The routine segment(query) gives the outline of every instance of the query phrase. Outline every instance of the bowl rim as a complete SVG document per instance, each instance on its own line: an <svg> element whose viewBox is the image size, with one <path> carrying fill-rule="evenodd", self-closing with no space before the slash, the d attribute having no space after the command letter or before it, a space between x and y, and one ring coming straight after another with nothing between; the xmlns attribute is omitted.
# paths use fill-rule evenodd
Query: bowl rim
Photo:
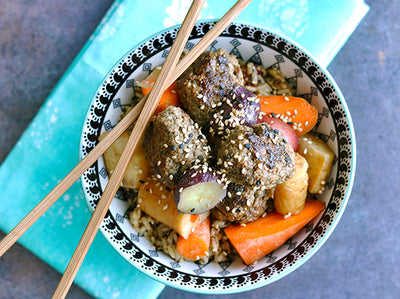
<svg viewBox="0 0 400 299"><path fill-rule="evenodd" d="M319 239L317 244L298 261L286 269L266 280L238 288L226 289L193 288L166 280L159 276L153 275L133 262L125 255L120 253L121 251L111 239L106 237L106 233L101 225L99 228L103 237L127 262L137 270L149 277L166 285L182 290L195 293L210 294L230 294L243 292L256 289L270 284L286 276L296 270L306 262L316 253L332 234L340 220L348 203L353 186L356 169L356 159L357 157L355 132L350 112L345 99L335 80L326 68L318 63L312 54L302 46L290 38L273 30L250 22L238 21L234 21L230 24L246 25L267 32L284 40L296 47L308 57L311 61L315 63L327 78L337 95L344 110L347 123L349 127L349 132L351 143L351 161L349 175L348 186L344 195L342 203L333 221L329 226L323 236ZM96 95L100 93L102 87L118 65L131 53L137 50L141 46L155 37L159 36L169 31L179 28L182 24L178 24L161 30L142 40L126 52L110 69L101 81L88 106L87 111L83 120L79 147L79 160L84 159L82 150L85 125L87 123L92 105L96 99ZM92 215L93 209L89 203L89 197L85 190L81 176L80 178L82 191L85 197L85 201ZM216 23L219 19L200 19L195 23Z"/></svg>

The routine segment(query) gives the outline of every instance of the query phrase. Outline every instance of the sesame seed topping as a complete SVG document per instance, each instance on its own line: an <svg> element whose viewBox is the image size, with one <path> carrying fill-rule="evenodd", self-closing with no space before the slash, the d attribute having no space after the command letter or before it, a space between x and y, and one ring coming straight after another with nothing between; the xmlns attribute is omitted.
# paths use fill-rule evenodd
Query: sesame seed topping
<svg viewBox="0 0 400 299"><path fill-rule="evenodd" d="M167 204L163 206L163 209L164 211L168 209L168 204Z"/></svg>

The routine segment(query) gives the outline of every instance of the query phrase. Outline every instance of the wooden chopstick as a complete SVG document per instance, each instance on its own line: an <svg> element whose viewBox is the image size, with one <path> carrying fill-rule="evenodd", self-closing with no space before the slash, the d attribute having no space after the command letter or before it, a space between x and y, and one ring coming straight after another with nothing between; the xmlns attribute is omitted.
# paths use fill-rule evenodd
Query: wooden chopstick
<svg viewBox="0 0 400 299"><path fill-rule="evenodd" d="M123 132L127 130L132 123L136 120L142 109L147 98L146 96L127 114L94 149L76 165L68 175L57 184L55 188L50 191L13 229L0 241L0 257L43 215L57 200L60 196L66 192L69 188L104 152ZM172 75L168 80L167 87L174 82L183 72L209 45L239 14L252 0L239 0L220 21L218 21L202 39L183 57L177 66Z"/></svg>
<svg viewBox="0 0 400 299"><path fill-rule="evenodd" d="M168 78L173 70L176 66L196 21L205 0L194 0L188 12L158 76L156 81L133 129L127 143L103 193L78 245L60 281L54 294L53 298L64 298L68 291L76 275L106 213L121 183L129 163L136 147L144 132L151 117L154 113L164 89L168 86Z"/></svg>

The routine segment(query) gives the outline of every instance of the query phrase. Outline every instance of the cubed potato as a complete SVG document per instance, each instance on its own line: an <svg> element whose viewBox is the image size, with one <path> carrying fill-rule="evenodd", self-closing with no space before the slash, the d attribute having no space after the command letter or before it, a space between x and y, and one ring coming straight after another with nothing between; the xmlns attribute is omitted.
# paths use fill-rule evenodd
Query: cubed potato
<svg viewBox="0 0 400 299"><path fill-rule="evenodd" d="M317 137L309 133L300 137L299 142L299 147L298 151L307 161L309 166L308 171L309 181L308 188L310 193L322 193L324 189L325 185L330 173L332 164L334 158L334 154L327 144Z"/></svg>
<svg viewBox="0 0 400 299"><path fill-rule="evenodd" d="M295 172L292 178L285 182L276 186L274 194L274 204L275 210L279 213L283 215L287 215L296 214L302 211L304 207L307 195L308 177L307 171L308 165L306 159L299 154L295 152L295 158L296 166Z"/></svg>
<svg viewBox="0 0 400 299"><path fill-rule="evenodd" d="M135 189L138 189L140 184L139 181L147 177L150 172L151 167L145 156L145 154L141 140L136 148L131 160L129 164L122 183L124 187ZM124 148L130 136L128 132L124 132L103 154L107 170L111 175L115 168L121 155ZM100 142L108 133L104 131L99 137Z"/></svg>
<svg viewBox="0 0 400 299"><path fill-rule="evenodd" d="M150 178L146 178L145 183L140 185L138 196L138 205L142 211L164 224L178 232L182 237L186 239L195 227L205 219L210 214L208 212L198 215L185 214L178 212L175 202L174 195L175 191L162 184L156 179Z"/></svg>

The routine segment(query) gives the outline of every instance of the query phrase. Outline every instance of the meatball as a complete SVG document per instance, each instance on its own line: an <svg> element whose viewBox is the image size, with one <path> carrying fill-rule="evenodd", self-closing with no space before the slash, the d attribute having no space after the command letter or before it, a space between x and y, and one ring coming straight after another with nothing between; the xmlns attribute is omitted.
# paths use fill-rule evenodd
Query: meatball
<svg viewBox="0 0 400 299"><path fill-rule="evenodd" d="M263 189L270 189L279 184L287 180L293 175L295 166L295 156L291 145L287 143L282 134L277 130L272 129L269 125L262 123L256 125L252 128L240 125L235 127L227 137L221 141L221 145L218 151L218 159L217 163L220 167L221 172L225 174L227 180L239 184L249 186L260 187Z"/></svg>
<svg viewBox="0 0 400 299"><path fill-rule="evenodd" d="M143 146L148 160L153 169L155 174L160 181L171 187L175 187L177 182L183 173L192 166L198 164L206 164L209 157L209 149L206 138L201 132L197 124L193 122L189 115L180 108L176 107L170 106L156 116L153 116L144 134Z"/></svg>
<svg viewBox="0 0 400 299"><path fill-rule="evenodd" d="M254 221L260 217L265 212L269 212L273 210L273 189L263 190L259 188L248 187L241 185L230 183L227 190L227 195L216 207L218 211L213 211L214 215L217 219L233 222L246 223Z"/></svg>
<svg viewBox="0 0 400 299"><path fill-rule="evenodd" d="M238 61L235 56L227 54L223 48L213 52L209 51L202 54L181 76L177 81L176 84L180 100L188 114L201 126L207 125L218 108L227 91L232 90L236 84L243 85L243 75Z"/></svg>

